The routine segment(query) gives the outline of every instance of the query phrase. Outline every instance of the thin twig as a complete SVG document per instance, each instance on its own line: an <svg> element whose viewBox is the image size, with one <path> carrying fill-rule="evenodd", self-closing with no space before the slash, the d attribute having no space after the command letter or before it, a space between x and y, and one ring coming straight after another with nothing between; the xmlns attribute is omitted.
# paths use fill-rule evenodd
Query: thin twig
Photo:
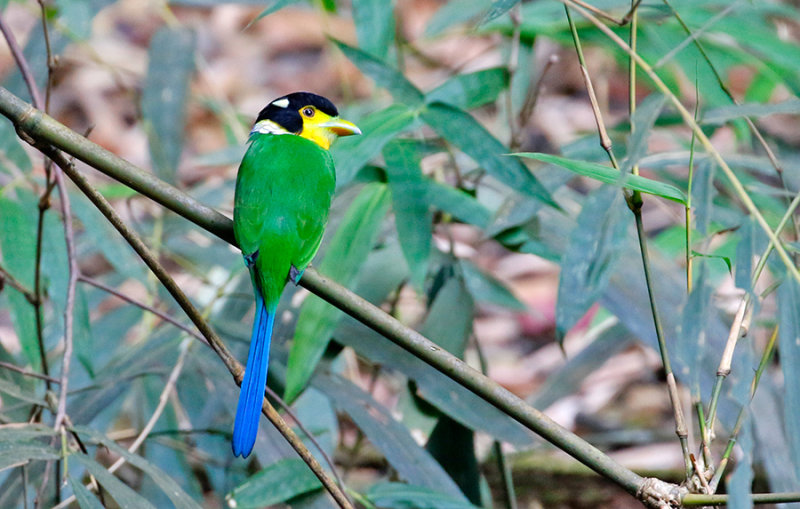
<svg viewBox="0 0 800 509"><path fill-rule="evenodd" d="M59 384L60 382L58 379L41 374L36 372L30 371L10 363L2 361L0 361L0 368L11 370L27 376L40 379L49 381L52 383Z"/></svg>
<svg viewBox="0 0 800 509"><path fill-rule="evenodd" d="M36 296L34 292L28 289L20 282L15 278L6 270L0 266L0 289L2 288L2 284L7 283L13 288L22 294L28 302L35 306L36 303Z"/></svg>
<svg viewBox="0 0 800 509"><path fill-rule="evenodd" d="M513 153L518 146L521 127L517 122L513 109L513 102L512 85L519 66L519 61L521 30L521 18L520 5L516 4L509 13L513 28L512 32L510 53L507 68L509 85L505 97L506 107L510 133L510 142L509 147Z"/></svg>
<svg viewBox="0 0 800 509"><path fill-rule="evenodd" d="M90 285L100 289L120 299L155 315L167 322L208 345L207 339L195 330L183 324L168 314L154 307L121 292L99 281L84 274L79 274L79 280Z"/></svg>

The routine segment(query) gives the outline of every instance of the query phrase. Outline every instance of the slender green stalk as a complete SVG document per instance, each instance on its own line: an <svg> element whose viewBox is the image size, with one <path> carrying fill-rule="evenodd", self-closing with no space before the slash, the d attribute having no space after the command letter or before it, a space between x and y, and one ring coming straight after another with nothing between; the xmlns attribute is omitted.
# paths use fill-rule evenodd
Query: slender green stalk
<svg viewBox="0 0 800 509"><path fill-rule="evenodd" d="M682 409L676 380L673 373L654 293L646 237L643 226L641 211L643 201L640 191L625 192L627 203L635 218L637 234L651 310L660 354L666 375L667 386L676 425L675 430L681 445L687 478L690 474L692 467L688 442L688 431ZM611 140L607 133L603 119L586 65L578 32L570 13L569 5L564 6L583 76L594 114L601 145L605 150L613 167L620 172L620 168L614 154ZM634 81L629 92L629 104L632 116L636 108ZM631 58L629 73L635 77L636 62ZM635 32L637 24L635 11L632 6L632 27ZM638 165L633 165L632 170L634 174L638 174ZM631 39L634 44L637 37L632 33Z"/></svg>
<svg viewBox="0 0 800 509"><path fill-rule="evenodd" d="M728 495L686 494L682 500L683 507L706 506L719 506L728 504ZM783 503L800 502L800 492L784 492L782 493L770 493L752 494L751 499L754 504L774 504Z"/></svg>

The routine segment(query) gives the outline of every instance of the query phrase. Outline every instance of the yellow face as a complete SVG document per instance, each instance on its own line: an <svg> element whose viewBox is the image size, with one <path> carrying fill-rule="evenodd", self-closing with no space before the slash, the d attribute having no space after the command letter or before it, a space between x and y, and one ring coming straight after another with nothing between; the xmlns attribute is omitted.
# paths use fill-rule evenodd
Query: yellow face
<svg viewBox="0 0 800 509"><path fill-rule="evenodd" d="M309 105L300 109L299 112L303 121L303 128L299 135L316 143L323 148L327 150L335 139L339 136L344 136L361 134L360 129L354 124L346 120L331 116L313 106Z"/></svg>

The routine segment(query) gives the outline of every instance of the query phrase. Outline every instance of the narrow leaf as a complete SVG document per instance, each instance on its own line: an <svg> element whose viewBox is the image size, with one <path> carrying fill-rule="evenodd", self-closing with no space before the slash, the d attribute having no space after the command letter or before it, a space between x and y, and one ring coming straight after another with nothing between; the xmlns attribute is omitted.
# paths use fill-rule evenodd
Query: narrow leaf
<svg viewBox="0 0 800 509"><path fill-rule="evenodd" d="M781 366L784 379L784 386L788 388L800 387L800 285L791 278L786 278L778 289L779 314L779 351L781 358ZM800 479L800 392L793 390L787 390L784 395L785 413L785 425L792 456L792 461L796 479Z"/></svg>
<svg viewBox="0 0 800 509"><path fill-rule="evenodd" d="M352 4L353 14L359 46L363 50L379 59L384 60L389 48L393 44L395 33L394 1L388 0L353 0Z"/></svg>
<svg viewBox="0 0 800 509"><path fill-rule="evenodd" d="M627 155L620 167L621 173L628 174L631 170L645 155L647 151L647 143L654 124L660 113L666 101L666 96L659 94L654 94L649 96L638 105L631 121L631 126L632 134L628 142Z"/></svg>
<svg viewBox="0 0 800 509"><path fill-rule="evenodd" d="M97 498L79 480L77 480L70 476L69 481L76 499L81 509L103 509L103 506Z"/></svg>
<svg viewBox="0 0 800 509"><path fill-rule="evenodd" d="M502 67L497 67L466 74L460 74L453 77L427 94L425 99L427 103L441 102L465 110L472 109L495 101L499 95L508 85L508 70Z"/></svg>
<svg viewBox="0 0 800 509"><path fill-rule="evenodd" d="M365 52L339 41L332 41L340 48L347 58L357 66L362 73L374 80L377 85L387 89L397 101L411 107L419 106L423 101L424 97L421 91L405 78L401 72L392 68L377 58Z"/></svg>
<svg viewBox="0 0 800 509"><path fill-rule="evenodd" d="M122 509L155 509L153 505L146 499L137 493L113 475L104 467L92 459L80 453L76 453L69 456L70 459L77 461L85 467L97 480Z"/></svg>
<svg viewBox="0 0 800 509"><path fill-rule="evenodd" d="M173 505L177 509L199 509L200 505L187 494L183 490L167 473L153 463L139 455L132 453L104 435L90 428L82 426L74 428L80 433L90 436L93 442L101 444L126 459L128 463L139 469L150 477L153 481L169 498Z"/></svg>
<svg viewBox="0 0 800 509"><path fill-rule="evenodd" d="M463 500L457 499L432 489L414 485L398 483L390 483L386 482L373 485L365 494L370 501L378 507L426 509L479 509L478 507Z"/></svg>
<svg viewBox="0 0 800 509"><path fill-rule="evenodd" d="M149 62L142 98L142 111L147 131L151 159L156 174L167 181L174 182L183 143L189 82L194 68L195 35L190 29L163 27L153 36L148 53Z"/></svg>
<svg viewBox="0 0 800 509"><path fill-rule="evenodd" d="M466 285L473 298L479 302L500 306L516 311L526 311L527 307L502 283L490 275L483 272L470 261L466 259L461 259L460 264L464 277Z"/></svg>
<svg viewBox="0 0 800 509"><path fill-rule="evenodd" d="M481 23L482 24L486 23L495 19L504 14L508 11L515 5L520 1L518 0L495 0L490 9L485 16Z"/></svg>
<svg viewBox="0 0 800 509"><path fill-rule="evenodd" d="M615 188L603 187L594 192L585 200L575 228L570 235L570 241L562 260L556 311L556 326L560 339L589 309L598 300L605 290L619 253L624 245L620 240L625 234L625 208L620 194Z"/></svg>
<svg viewBox="0 0 800 509"><path fill-rule="evenodd" d="M347 414L375 447L383 454L401 478L418 485L438 490L458 499L465 500L457 486L430 454L417 444L405 426L395 420L386 408L352 383L338 376L320 372L314 379L314 385L332 398L338 408Z"/></svg>
<svg viewBox="0 0 800 509"><path fill-rule="evenodd" d="M412 275L412 282L417 290L421 290L426 276L432 241L432 227L433 214L425 193L426 188L420 165L422 154L419 142L414 140L394 140L385 146L383 152L391 195L396 227L402 250Z"/></svg>
<svg viewBox="0 0 800 509"><path fill-rule="evenodd" d="M350 206L332 240L319 267L320 272L346 286L352 286L357 280L359 267L367 257L388 208L389 194L385 184L373 183L365 186ZM289 357L285 399L290 402L296 398L305 386L327 347L331 334L335 329L342 315L341 311L316 297L310 296L304 302L301 308Z"/></svg>
<svg viewBox="0 0 800 509"><path fill-rule="evenodd" d="M619 186L668 199L682 204L686 204L686 196L681 190L669 184L663 183L639 176L621 173L613 168L592 162L574 160L548 154L538 153L518 153L512 155L533 159L560 166L577 174L595 179L601 182Z"/></svg>
<svg viewBox="0 0 800 509"><path fill-rule="evenodd" d="M33 460L55 460L60 458L59 450L54 447L44 444L25 442L4 442L0 444L0 471L15 466L27 463Z"/></svg>
<svg viewBox="0 0 800 509"><path fill-rule="evenodd" d="M240 509L256 509L287 501L293 497L323 488L320 482L304 461L298 458L287 458L279 461L263 468L225 496L228 506Z"/></svg>
<svg viewBox="0 0 800 509"><path fill-rule="evenodd" d="M474 305L471 295L467 292L463 280L459 277L450 277L437 293L421 330L424 335L457 357L462 357L472 328Z"/></svg>
<svg viewBox="0 0 800 509"><path fill-rule="evenodd" d="M517 191L554 206L555 204L547 191L527 168L519 160L505 156L507 149L500 141L495 138L469 114L461 110L442 103L435 103L427 106L421 114L423 120L443 137L469 156L493 177Z"/></svg>

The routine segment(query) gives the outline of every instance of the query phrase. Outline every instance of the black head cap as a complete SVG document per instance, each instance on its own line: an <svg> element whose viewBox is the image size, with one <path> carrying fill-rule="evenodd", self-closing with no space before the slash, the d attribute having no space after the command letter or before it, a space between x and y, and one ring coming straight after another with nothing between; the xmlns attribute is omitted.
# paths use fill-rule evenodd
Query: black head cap
<svg viewBox="0 0 800 509"><path fill-rule="evenodd" d="M302 131L303 125L303 121L299 110L306 106L312 106L330 116L338 116L338 111L334 104L329 100L321 96L307 92L296 92L281 97L274 100L265 107L259 114L256 123L262 120L271 120L292 133L298 134Z"/></svg>

